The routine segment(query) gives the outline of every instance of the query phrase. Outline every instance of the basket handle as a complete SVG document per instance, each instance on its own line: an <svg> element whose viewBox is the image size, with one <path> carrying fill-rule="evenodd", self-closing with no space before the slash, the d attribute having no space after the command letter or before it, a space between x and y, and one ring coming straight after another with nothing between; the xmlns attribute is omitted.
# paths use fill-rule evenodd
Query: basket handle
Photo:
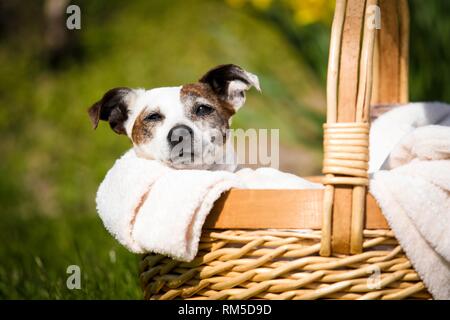
<svg viewBox="0 0 450 320"><path fill-rule="evenodd" d="M321 255L328 256L332 253L353 254L362 253L365 205L368 181L369 116L371 103L393 103L406 102L408 93L407 76L408 54L408 13L407 0L337 0L332 28L327 79L327 121L324 127L324 157L323 168L325 188L322 223ZM381 11L381 28L377 34L377 16Z"/></svg>

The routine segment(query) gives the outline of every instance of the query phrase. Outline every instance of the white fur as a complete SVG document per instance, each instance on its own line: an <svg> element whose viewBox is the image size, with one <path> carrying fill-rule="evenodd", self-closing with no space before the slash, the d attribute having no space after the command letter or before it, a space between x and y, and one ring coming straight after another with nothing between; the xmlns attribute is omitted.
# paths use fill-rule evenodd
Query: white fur
<svg viewBox="0 0 450 320"><path fill-rule="evenodd" d="M258 91L262 91L261 90L258 77L250 72L244 71L244 73L249 82L248 84L243 82L239 80L231 81L228 86L228 98L230 103L232 104L236 111L240 109L244 104L246 99L244 91L248 90L253 85Z"/></svg>
<svg viewBox="0 0 450 320"><path fill-rule="evenodd" d="M216 144L211 143L211 136L221 136L214 127L209 130L202 130L197 126L195 122L186 117L185 108L180 99L180 93L182 86L176 87L165 87L148 90L142 89L134 89L126 98L129 110L128 119L125 121L124 126L127 134L131 140L133 127L138 116L145 110L149 112L154 111L158 111L164 116L164 120L158 126L151 140L141 144L137 144L133 142L136 153L142 157L151 160L156 160L171 166L189 169L225 170L234 171L236 165L232 163L220 163L218 158L221 154L220 147ZM189 166L176 162L172 162L171 155L172 150L168 143L167 137L170 130L177 125L185 125L189 127L193 130L194 148L194 152L197 158L195 163L189 164ZM199 97L196 101L200 103L213 104L204 97ZM227 140L224 149L232 152L230 147L231 141Z"/></svg>
<svg viewBox="0 0 450 320"><path fill-rule="evenodd" d="M170 149L167 140L168 133L175 125L182 124L188 125L194 129L194 136L199 133L195 128L194 124L184 115L184 107L180 100L180 94L181 86L177 87L166 87L147 90L139 89L133 90L134 100L128 105L129 113L129 117L125 123L127 134L131 139L132 129L137 118L142 111L160 111L164 116L164 120L158 127L153 137L148 143L140 144L134 144L134 147L139 154L146 157L163 162L168 160L170 153Z"/></svg>
<svg viewBox="0 0 450 320"><path fill-rule="evenodd" d="M186 114L188 108L192 108L202 104L214 106L214 102L205 97L195 97L195 102L189 97L185 98L189 105L185 106L181 100L182 85L175 87L165 87L148 90L142 89L130 89L122 99L127 108L127 118L123 124L126 133L133 143L136 154L146 159L159 161L173 168L180 169L228 170L233 172L236 168L236 164L222 161L225 152L227 159L235 159L234 154L228 154L233 151L231 139L222 142L216 138L222 139L224 135L223 128L214 128L213 122L207 128L208 121L193 121ZM224 65L209 71L226 70L239 73L239 76L230 76L229 81L223 80L228 89L224 97L220 92L220 99L224 99L237 111L245 102L245 91L254 86L260 92L259 77L234 65ZM153 113L159 113L163 118L152 124L152 136L147 139L138 139L142 141L133 141L133 130L137 119L144 111L144 117ZM172 129L179 126L187 127L192 130L194 134L180 134L181 144L172 145L179 139L168 140L178 133L173 132L168 136ZM208 73L202 83L218 85L215 76L207 77L213 74ZM99 115L98 104L94 104L97 109L90 111L92 117ZM125 90L119 90L120 95ZM231 118L226 120L231 124ZM186 139L192 139L191 143ZM99 118L95 122L96 126Z"/></svg>

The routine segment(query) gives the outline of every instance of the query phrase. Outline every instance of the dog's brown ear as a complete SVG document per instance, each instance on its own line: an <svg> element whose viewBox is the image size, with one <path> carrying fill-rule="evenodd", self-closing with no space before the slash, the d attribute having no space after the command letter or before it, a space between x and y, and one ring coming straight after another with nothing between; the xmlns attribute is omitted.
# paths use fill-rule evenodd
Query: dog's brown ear
<svg viewBox="0 0 450 320"><path fill-rule="evenodd" d="M95 130L97 128L99 120L108 121L112 130L119 134L126 134L124 123L127 120L128 116L127 96L132 92L132 89L125 87L118 87L107 91L101 99L95 103L88 109L88 113Z"/></svg>
<svg viewBox="0 0 450 320"><path fill-rule="evenodd" d="M199 82L208 84L220 98L228 102L237 110L245 103L245 91L250 89L253 85L258 91L261 91L258 78L257 76L249 72L234 64L228 64L224 65L220 65L207 72L199 81Z"/></svg>

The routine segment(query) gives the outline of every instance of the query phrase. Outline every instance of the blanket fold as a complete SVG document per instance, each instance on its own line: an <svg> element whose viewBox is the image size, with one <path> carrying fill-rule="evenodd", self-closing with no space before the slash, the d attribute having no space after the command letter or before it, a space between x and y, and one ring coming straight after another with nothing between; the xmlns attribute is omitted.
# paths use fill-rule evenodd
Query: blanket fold
<svg viewBox="0 0 450 320"><path fill-rule="evenodd" d="M235 173L224 171L190 170L174 170L156 161L145 160L138 157L133 150L129 151L119 159L109 171L100 186L97 193L97 210L107 230L123 245L134 253L153 252L163 254L182 261L190 261L196 256L203 224L215 201L220 197L222 193L232 188L271 189L311 189L324 188L321 184L313 183L299 177L270 168L250 169L243 169Z"/></svg>
<svg viewBox="0 0 450 320"><path fill-rule="evenodd" d="M429 291L435 299L450 299L450 129L448 119L450 119L450 106L439 105L439 117L421 118L426 112L417 108L408 110L409 106L400 108L393 116L398 116L407 112L410 119L414 119L414 114L421 120L420 126L403 133L399 136L394 136L392 140L399 141L389 149L383 151L389 156L384 161L383 170L374 172L370 182L370 191L376 199L396 237L417 272ZM442 125L435 125L434 118L438 119ZM385 118L391 122L389 112Z"/></svg>

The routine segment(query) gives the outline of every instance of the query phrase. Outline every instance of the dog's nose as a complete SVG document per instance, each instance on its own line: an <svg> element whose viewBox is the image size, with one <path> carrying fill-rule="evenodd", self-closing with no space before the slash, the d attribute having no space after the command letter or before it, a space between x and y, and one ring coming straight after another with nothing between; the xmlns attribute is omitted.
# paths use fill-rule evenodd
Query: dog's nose
<svg viewBox="0 0 450 320"><path fill-rule="evenodd" d="M186 125L175 125L169 132L167 137L169 144L172 148L176 145L182 141L186 142L187 138L189 142L193 140L193 130L189 127Z"/></svg>

